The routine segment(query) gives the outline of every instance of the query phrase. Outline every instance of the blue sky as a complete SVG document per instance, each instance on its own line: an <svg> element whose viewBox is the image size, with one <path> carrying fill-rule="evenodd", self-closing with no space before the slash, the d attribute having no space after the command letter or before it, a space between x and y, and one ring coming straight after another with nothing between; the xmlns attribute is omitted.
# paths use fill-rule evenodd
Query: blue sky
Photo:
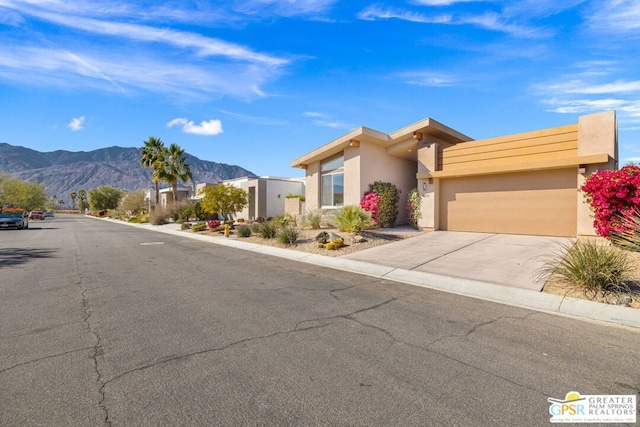
<svg viewBox="0 0 640 427"><path fill-rule="evenodd" d="M85 151L111 146L138 147L150 136L160 137L168 144L174 142L201 159L243 166L258 175L303 176L303 172L288 165L294 159L361 125L389 133L428 116L476 139L575 123L580 115L616 108L619 122L620 164L640 160L640 3L636 0L418 0L372 1L348 0L126 1L81 0L0 0L0 141L44 151L64 150Z"/></svg>

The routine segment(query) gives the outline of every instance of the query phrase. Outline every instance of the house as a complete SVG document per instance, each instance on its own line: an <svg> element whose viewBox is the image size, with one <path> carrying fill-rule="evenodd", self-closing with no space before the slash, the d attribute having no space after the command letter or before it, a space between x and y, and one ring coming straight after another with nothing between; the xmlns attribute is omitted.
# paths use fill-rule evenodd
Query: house
<svg viewBox="0 0 640 427"><path fill-rule="evenodd" d="M165 208L173 202L173 194L171 188L164 188L159 190L160 200L160 206ZM178 187L176 195L176 201L181 202L187 200L189 200L191 192L189 188Z"/></svg>
<svg viewBox="0 0 640 427"><path fill-rule="evenodd" d="M291 166L306 169L306 209L334 209L341 206L358 204L373 181L391 182L401 191L399 224L407 221L406 196L414 187L419 190L421 202L419 226L427 229L560 236L594 235L590 208L578 190L588 176L598 169L617 169L617 124L615 110L578 117L579 123L477 141L430 118L425 119L389 134L364 127L358 128L293 161Z"/></svg>
<svg viewBox="0 0 640 427"><path fill-rule="evenodd" d="M285 200L287 195L292 194L300 195L304 194L304 178L289 178L264 176L262 177L242 177L233 179L225 180L220 183L234 186L242 189L249 194L249 204L242 211L232 214L232 217L253 220L260 218L268 218L285 214ZM216 184L196 184L195 198L202 198L201 189L208 185L214 185Z"/></svg>

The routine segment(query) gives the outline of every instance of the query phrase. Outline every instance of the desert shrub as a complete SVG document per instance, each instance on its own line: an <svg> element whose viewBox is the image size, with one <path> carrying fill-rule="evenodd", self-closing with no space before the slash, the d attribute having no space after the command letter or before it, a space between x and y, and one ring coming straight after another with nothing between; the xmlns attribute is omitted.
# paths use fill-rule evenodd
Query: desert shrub
<svg viewBox="0 0 640 427"><path fill-rule="evenodd" d="M246 238L251 236L252 235L252 231L250 226L246 225L242 225L238 227L237 226L236 233L239 237L244 237Z"/></svg>
<svg viewBox="0 0 640 427"><path fill-rule="evenodd" d="M338 229L343 232L356 233L375 226L375 223L371 217L371 214L359 206L351 205L337 210L333 214L333 221Z"/></svg>
<svg viewBox="0 0 640 427"><path fill-rule="evenodd" d="M301 218L300 223L302 227L308 227L312 229L320 229L324 220L326 215L326 211L320 209L316 209L311 211L307 211Z"/></svg>
<svg viewBox="0 0 640 427"><path fill-rule="evenodd" d="M281 229L283 229L290 226L295 225L295 219L292 217L288 215L278 215L272 219L272 222L276 223Z"/></svg>
<svg viewBox="0 0 640 427"><path fill-rule="evenodd" d="M213 229L219 227L221 224L222 223L218 220L207 220L206 223L206 227L210 229Z"/></svg>
<svg viewBox="0 0 640 427"><path fill-rule="evenodd" d="M136 216L132 216L134 217L129 218L127 222L131 223L138 224L142 222L141 218Z"/></svg>
<svg viewBox="0 0 640 427"><path fill-rule="evenodd" d="M200 201L195 203L181 204L178 210L178 220L188 221L194 219L201 221L207 219L208 214L203 210Z"/></svg>
<svg viewBox="0 0 640 427"><path fill-rule="evenodd" d="M192 224L188 222L183 222L181 225L181 230L187 230L192 228Z"/></svg>
<svg viewBox="0 0 640 427"><path fill-rule="evenodd" d="M271 239L276 237L280 228L280 227L276 222L272 221L267 221L259 224L259 229L257 233L264 239Z"/></svg>
<svg viewBox="0 0 640 427"><path fill-rule="evenodd" d="M300 194L294 194L290 193L285 196L288 199L294 198L298 198L301 202L304 202L306 199L304 195Z"/></svg>
<svg viewBox="0 0 640 427"><path fill-rule="evenodd" d="M394 226L399 214L398 207L400 190L398 190L394 184L377 181L369 185L370 191L377 193L380 198L379 211L377 221L378 224L383 227L390 227Z"/></svg>
<svg viewBox="0 0 640 427"><path fill-rule="evenodd" d="M199 222L192 225L191 229L193 232L197 232L206 230L207 226L206 223L202 222Z"/></svg>
<svg viewBox="0 0 640 427"><path fill-rule="evenodd" d="M250 226L252 233L256 234L260 234L260 231L263 223L259 222L253 222Z"/></svg>
<svg viewBox="0 0 640 427"><path fill-rule="evenodd" d="M621 219L631 211L640 208L640 166L630 165L618 170L600 170L589 176L581 188L594 213L594 226L600 236L607 237L613 232L621 231Z"/></svg>
<svg viewBox="0 0 640 427"><path fill-rule="evenodd" d="M278 241L284 244L291 245L296 242L299 236L299 232L292 227L286 226L281 229L277 235Z"/></svg>
<svg viewBox="0 0 640 427"><path fill-rule="evenodd" d="M613 231L610 236L610 241L615 245L623 249L633 251L640 252L640 209L634 209L633 211L629 211L619 219L619 228L617 231Z"/></svg>
<svg viewBox="0 0 640 427"><path fill-rule="evenodd" d="M553 273L566 284L580 288L588 296L592 298L600 294L604 295L619 292L627 292L631 290L625 280L631 269L631 265L625 253L619 249L607 243L599 243L592 240L580 241L574 244L565 244L560 246L560 250L544 261L543 265L538 271L539 277L545 277Z"/></svg>
<svg viewBox="0 0 640 427"><path fill-rule="evenodd" d="M161 208L157 208L153 210L152 210L149 215L149 222L153 225L162 225L167 223L169 218L171 217L170 214L163 209Z"/></svg>

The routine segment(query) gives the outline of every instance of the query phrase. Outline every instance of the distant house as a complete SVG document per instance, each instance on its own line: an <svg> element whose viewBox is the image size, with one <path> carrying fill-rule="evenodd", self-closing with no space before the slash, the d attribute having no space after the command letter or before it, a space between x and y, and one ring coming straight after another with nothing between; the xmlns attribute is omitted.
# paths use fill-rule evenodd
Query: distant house
<svg viewBox="0 0 640 427"><path fill-rule="evenodd" d="M249 203L247 207L241 211L230 215L234 218L243 218L249 220L274 217L285 213L285 197L290 194L303 195L305 190L304 178L291 178L264 176L262 177L242 177L233 179L225 180L219 183L230 185L240 188L247 192L249 196ZM201 191L204 187L217 184L211 183L200 183L195 186L196 190L193 197L196 200L202 198Z"/></svg>
<svg viewBox="0 0 640 427"><path fill-rule="evenodd" d="M173 201L173 194L171 188L164 188L159 191L160 195L160 206L164 208L171 204ZM182 187L177 188L177 202L181 202L190 199L191 189Z"/></svg>
<svg viewBox="0 0 640 427"><path fill-rule="evenodd" d="M306 207L332 209L346 205L357 205L373 181L392 182L401 192L399 224L407 221L406 204L407 194L416 187L420 194L422 216L418 224L427 229L562 236L595 235L589 207L578 190L589 174L599 169L613 169L617 167L617 122L614 110L579 117L578 123L547 129L477 141L430 118L425 119L389 134L364 127L358 128L294 160L291 165L306 170Z"/></svg>

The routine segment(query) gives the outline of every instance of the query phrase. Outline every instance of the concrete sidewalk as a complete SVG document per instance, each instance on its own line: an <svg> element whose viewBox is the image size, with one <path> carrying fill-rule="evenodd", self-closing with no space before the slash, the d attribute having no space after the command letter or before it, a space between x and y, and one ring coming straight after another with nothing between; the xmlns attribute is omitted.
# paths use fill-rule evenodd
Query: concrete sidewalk
<svg viewBox="0 0 640 427"><path fill-rule="evenodd" d="M532 254L531 244L505 245L508 236L478 233L469 234L483 234L467 248L485 241L486 245L481 251L486 255L477 257L472 263L465 258L464 245L456 249L455 245L449 246L451 256L448 268L448 275L435 272L439 267L437 252L431 252L432 260L411 269L385 264L390 263L388 253L394 253L395 264L400 262L419 246L417 239L430 233L381 246L382 256L378 252L362 255L362 259L351 259L351 255L336 258L245 242L236 238L212 237L181 231L176 223L162 226L152 226L148 224L133 224L112 220L119 224L133 226L149 230L255 252L369 276L462 295L549 313L579 317L583 319L601 321L640 329L640 310L632 308L599 303L591 301L537 292L524 286L515 286L515 282L522 283L519 279L511 278L507 280L511 286L495 282L504 281L500 269L484 263L499 247L515 249L519 246L518 253L527 255L521 259L529 259L528 255ZM468 271L478 272L484 280L466 277L456 277L452 275L466 269ZM527 264L527 269L535 268L535 263L528 261L521 261ZM539 237L545 244L554 238ZM429 271L426 266L431 263L434 271ZM434 240L445 238L438 235ZM466 266L475 265L473 270ZM373 251L377 247L362 252ZM393 245L401 244L399 249ZM440 252L447 252L443 247ZM412 263L420 262L414 259Z"/></svg>

